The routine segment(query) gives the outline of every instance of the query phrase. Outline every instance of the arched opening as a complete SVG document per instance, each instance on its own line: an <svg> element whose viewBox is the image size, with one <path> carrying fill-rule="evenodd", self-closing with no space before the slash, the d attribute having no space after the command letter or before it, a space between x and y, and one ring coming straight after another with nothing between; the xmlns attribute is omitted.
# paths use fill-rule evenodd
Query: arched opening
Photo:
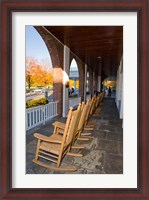
<svg viewBox="0 0 149 200"><path fill-rule="evenodd" d="M41 26L34 26L35 28L38 32L44 41L48 49L49 54L51 55L51 59L53 68L53 101L55 102L59 102L57 106L57 112L61 117L62 113L62 98L63 100L62 93L62 86L63 79L62 81L63 73L62 71L63 67L63 48L64 48L62 44L51 34L47 31L47 29Z"/></svg>
<svg viewBox="0 0 149 200"><path fill-rule="evenodd" d="M69 96L79 96L79 74L78 67L77 63L74 58L73 58L70 65L69 78Z"/></svg>
<svg viewBox="0 0 149 200"><path fill-rule="evenodd" d="M51 58L47 47L44 41L36 29L32 26L26 26L26 94L27 92L26 99L28 101L38 99L43 98L41 97L46 97L50 100L52 100L53 82L53 73L52 69L53 69Z"/></svg>

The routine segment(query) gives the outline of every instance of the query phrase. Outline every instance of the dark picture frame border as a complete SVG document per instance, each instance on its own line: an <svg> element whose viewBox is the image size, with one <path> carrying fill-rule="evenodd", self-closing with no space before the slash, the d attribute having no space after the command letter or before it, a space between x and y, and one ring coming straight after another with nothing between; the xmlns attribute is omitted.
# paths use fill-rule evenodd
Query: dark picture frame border
<svg viewBox="0 0 149 200"><path fill-rule="evenodd" d="M149 6L148 0L94 0L96 1L88 0L78 0L74 1L60 0L53 1L53 0L42 1L36 0L25 1L21 0L2 0L1 3L1 51L1 69L0 78L1 82L0 87L2 93L1 102L1 118L0 122L1 132L1 167L0 165L1 173L1 193L0 195L1 199L43 199L47 198L52 199L119 199L136 199L149 200L149 164L148 166L149 158L149 147L148 140L149 142L148 129L148 103L147 99L148 87L148 82L147 78L148 72L148 60L149 56L148 47L149 46L148 39L149 32L148 30L149 26L148 22ZM137 12L138 27L137 30L138 35L137 38L137 45L138 63L137 68L138 72L137 83L137 115L138 113L137 126L138 130L137 135L137 156L138 162L137 169L138 181L136 189L126 188L118 189L120 188L103 189L97 188L89 189L85 188L63 189L52 189L26 188L22 189L20 188L16 189L12 188L12 134L12 80L12 12L37 12L42 12L115 12Z"/></svg>

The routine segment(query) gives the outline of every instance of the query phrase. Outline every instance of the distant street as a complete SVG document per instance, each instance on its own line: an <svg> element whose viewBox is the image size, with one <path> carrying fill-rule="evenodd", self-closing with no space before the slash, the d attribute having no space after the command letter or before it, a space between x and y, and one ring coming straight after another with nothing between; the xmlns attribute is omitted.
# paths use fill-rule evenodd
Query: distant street
<svg viewBox="0 0 149 200"><path fill-rule="evenodd" d="M45 97L45 93L43 92L39 92L35 93L26 93L26 101L28 101L40 99ZM53 100L53 91L49 91L48 94L48 100L51 101Z"/></svg>

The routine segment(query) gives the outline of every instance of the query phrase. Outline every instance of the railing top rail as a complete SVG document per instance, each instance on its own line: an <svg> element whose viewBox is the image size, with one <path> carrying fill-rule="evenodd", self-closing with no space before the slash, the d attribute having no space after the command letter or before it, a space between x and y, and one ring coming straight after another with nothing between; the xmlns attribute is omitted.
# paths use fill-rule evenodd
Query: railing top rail
<svg viewBox="0 0 149 200"><path fill-rule="evenodd" d="M49 102L49 103L44 105L36 106L30 108L26 108L27 111L29 111L42 108L45 107L50 104L54 104L60 102L58 101L51 101L53 102Z"/></svg>

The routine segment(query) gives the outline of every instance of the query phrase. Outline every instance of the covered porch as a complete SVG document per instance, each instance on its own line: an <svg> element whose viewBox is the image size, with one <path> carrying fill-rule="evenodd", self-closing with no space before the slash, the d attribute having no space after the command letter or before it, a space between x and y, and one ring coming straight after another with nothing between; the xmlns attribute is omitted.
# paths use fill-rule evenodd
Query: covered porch
<svg viewBox="0 0 149 200"><path fill-rule="evenodd" d="M26 174L43 174L66 173L89 174L123 174L123 130L122 126L123 114L123 27L121 26L77 27L63 27L37 26L36 29L44 41L51 56L53 67L53 98L48 107L44 106L38 111L31 111L26 117L27 124L31 125L38 121L38 117L42 121L34 125L30 128L26 128ZM65 172L57 170L49 169L39 166L31 161L35 158L36 151L37 139L32 135L35 133L40 133L46 136L51 136L53 132L53 128L52 123L56 120L65 122L67 118L69 107L72 106L76 109L79 103L86 103L88 99L90 99L95 96L97 97L101 93L105 93L105 97L100 105L100 112L92 115L91 118L95 124L93 130L89 131L91 134L88 141L77 141L78 145L83 145L84 149L79 150L75 148L74 152L83 154L83 157L76 157L64 156L60 165L71 165L76 166L77 170L74 172ZM77 99L69 97L69 79L70 65L73 59L75 59L78 68L79 94Z"/></svg>
<svg viewBox="0 0 149 200"><path fill-rule="evenodd" d="M65 156L62 162L61 166L68 165L72 165L77 167L77 171L70 173L77 174L123 174L123 138L122 121L119 117L118 111L115 102L115 98L106 97L108 98L104 98L101 107L101 112L92 116L91 119L95 121L94 131L88 131L92 133L89 141L78 141L77 144L82 145L86 148L85 149L79 150L75 150L75 151L83 154L83 157L77 157ZM52 123L56 120L60 121L65 122L66 118L56 117L51 122L41 126L39 126L30 130L26 132L26 174L67 174L71 172L58 171L47 169L36 164L32 162L35 156L37 143L37 139L32 135L36 132L41 133L47 136L51 136L53 132L53 128Z"/></svg>

